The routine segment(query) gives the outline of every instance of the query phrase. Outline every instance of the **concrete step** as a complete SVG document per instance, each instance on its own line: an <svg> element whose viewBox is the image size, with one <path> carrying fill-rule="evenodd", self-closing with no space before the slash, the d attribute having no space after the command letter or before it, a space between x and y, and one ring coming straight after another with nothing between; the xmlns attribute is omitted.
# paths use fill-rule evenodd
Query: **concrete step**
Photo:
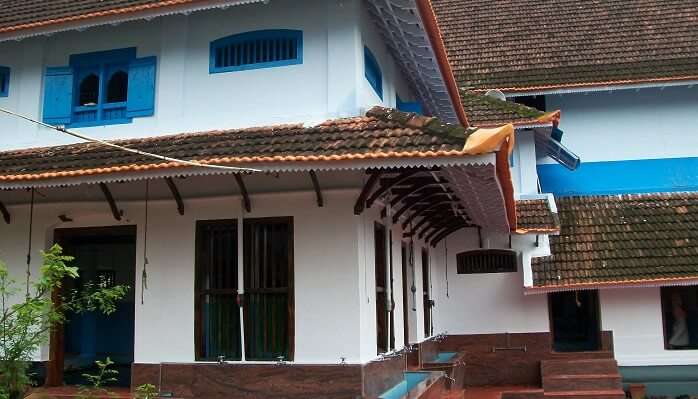
<svg viewBox="0 0 698 399"><path fill-rule="evenodd" d="M543 388L546 392L569 391L575 390L579 391L584 390L613 390L622 388L622 380L621 375L617 374L591 374L559 375L547 376L543 377Z"/></svg>
<svg viewBox="0 0 698 399"><path fill-rule="evenodd" d="M618 370L616 359L582 359L578 360L560 359L558 360L543 360L541 363L541 374L544 378L550 375L564 375L587 374L616 374Z"/></svg>
<svg viewBox="0 0 698 399"><path fill-rule="evenodd" d="M545 392L544 399L625 399L625 393L621 390L597 390L593 391L576 391L554 392Z"/></svg>

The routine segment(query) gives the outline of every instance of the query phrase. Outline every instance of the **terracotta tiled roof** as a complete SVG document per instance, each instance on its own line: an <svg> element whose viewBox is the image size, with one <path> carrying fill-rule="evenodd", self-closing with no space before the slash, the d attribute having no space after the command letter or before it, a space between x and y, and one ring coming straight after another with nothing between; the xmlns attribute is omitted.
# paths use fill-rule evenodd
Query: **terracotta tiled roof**
<svg viewBox="0 0 698 399"><path fill-rule="evenodd" d="M557 205L561 221L561 231L559 236L550 237L552 256L532 259L534 288L554 288L613 285L633 285L698 279L698 193L681 193L575 197L557 198Z"/></svg>
<svg viewBox="0 0 698 399"><path fill-rule="evenodd" d="M517 227L517 232L524 233L532 233L539 232L544 233L559 232L560 228L560 223L558 215L552 211L547 199L535 199L533 200L522 200L516 201Z"/></svg>
<svg viewBox="0 0 698 399"><path fill-rule="evenodd" d="M594 0L590 1L572 0L432 0L456 78L461 87L475 89L497 88L509 91L541 90L547 88L670 80L698 79L698 2L681 0Z"/></svg>
<svg viewBox="0 0 698 399"><path fill-rule="evenodd" d="M247 164L254 162L328 161L377 158L464 156L464 145L471 131L459 126L443 124L437 119L376 107L362 117L328 121L317 126L288 125L232 130L204 132L115 141L119 145L178 159L215 164ZM164 162L159 160L121 151L100 144L82 143L71 145L0 152L0 182L102 174L138 170L169 168L185 165Z"/></svg>
<svg viewBox="0 0 698 399"><path fill-rule="evenodd" d="M532 124L541 123L537 119L544 115L544 112L538 110L527 106L509 101L504 101L489 97L481 93L477 93L469 91L462 91L461 94L464 107L471 125L481 127L493 125L499 125L507 123L512 123L515 125Z"/></svg>
<svg viewBox="0 0 698 399"><path fill-rule="evenodd" d="M201 0L24 0L20 1L14 0L0 1L0 32L10 32L19 30L102 17L115 16L136 12L187 4L196 2Z"/></svg>

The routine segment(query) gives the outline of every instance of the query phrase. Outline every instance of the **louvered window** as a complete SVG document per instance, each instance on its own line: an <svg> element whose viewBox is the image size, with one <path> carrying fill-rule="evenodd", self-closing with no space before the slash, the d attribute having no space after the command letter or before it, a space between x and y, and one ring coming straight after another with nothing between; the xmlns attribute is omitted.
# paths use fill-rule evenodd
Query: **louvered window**
<svg viewBox="0 0 698 399"><path fill-rule="evenodd" d="M457 274L503 273L517 272L518 257L516 252L511 250L501 250L487 249L485 250L476 250L464 252L457 254Z"/></svg>
<svg viewBox="0 0 698 399"><path fill-rule="evenodd" d="M0 97L7 97L9 93L10 68L6 67L0 66Z"/></svg>
<svg viewBox="0 0 698 399"><path fill-rule="evenodd" d="M234 35L217 40L211 43L210 67L210 73L216 73L238 71L292 65L302 63L303 38L302 31L294 30L263 30Z"/></svg>

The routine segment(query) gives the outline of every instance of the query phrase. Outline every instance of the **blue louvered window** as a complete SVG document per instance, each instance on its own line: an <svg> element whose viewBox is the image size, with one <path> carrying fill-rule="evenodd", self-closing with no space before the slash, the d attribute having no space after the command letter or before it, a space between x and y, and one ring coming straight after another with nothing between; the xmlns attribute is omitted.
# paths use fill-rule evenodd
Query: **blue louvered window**
<svg viewBox="0 0 698 399"><path fill-rule="evenodd" d="M0 66L0 97L7 97L9 94L10 72L10 70L8 67Z"/></svg>
<svg viewBox="0 0 698 399"><path fill-rule="evenodd" d="M154 112L155 80L156 57L136 58L136 48L122 49L75 55L71 56L69 66L48 68L45 77L45 84L43 119L47 123L77 127L99 126L113 124L130 123L134 117L152 116Z"/></svg>
<svg viewBox="0 0 698 399"><path fill-rule="evenodd" d="M383 97L382 74L379 64L373 54L368 47L364 47L365 76L367 80L376 93L382 101Z"/></svg>
<svg viewBox="0 0 698 399"><path fill-rule="evenodd" d="M230 36L213 41L210 46L210 73L220 73L302 64L303 60L303 32L298 30L260 30Z"/></svg>

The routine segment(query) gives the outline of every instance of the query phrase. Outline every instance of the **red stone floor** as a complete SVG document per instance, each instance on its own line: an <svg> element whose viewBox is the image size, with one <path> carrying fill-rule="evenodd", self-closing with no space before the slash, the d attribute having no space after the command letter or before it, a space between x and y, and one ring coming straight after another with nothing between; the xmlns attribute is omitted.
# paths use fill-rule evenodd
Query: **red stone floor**
<svg viewBox="0 0 698 399"><path fill-rule="evenodd" d="M540 390L540 388L523 386L499 386L497 387L484 387L468 388L462 393L454 393L455 396L450 396L446 399L501 399L501 392L526 392L534 390Z"/></svg>

